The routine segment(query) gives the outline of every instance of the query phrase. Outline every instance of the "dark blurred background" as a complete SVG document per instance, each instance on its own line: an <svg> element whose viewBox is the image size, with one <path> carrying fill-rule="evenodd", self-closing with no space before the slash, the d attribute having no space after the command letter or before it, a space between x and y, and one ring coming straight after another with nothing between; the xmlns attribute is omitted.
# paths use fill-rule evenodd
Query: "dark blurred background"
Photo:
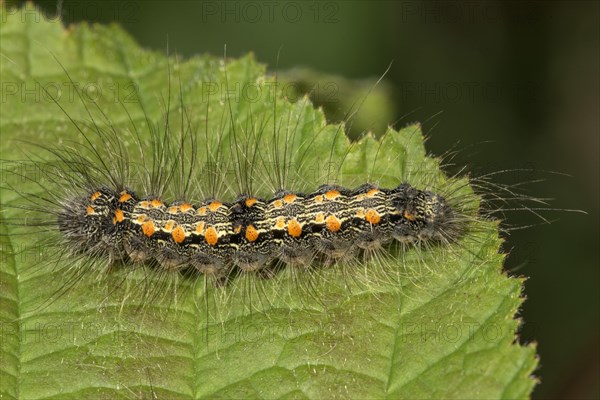
<svg viewBox="0 0 600 400"><path fill-rule="evenodd" d="M454 162L471 165L479 173L507 169L528 169L563 172L571 177L523 171L505 175L509 182L546 176L546 182L529 187L531 195L554 198L553 207L586 210L589 215L561 212L545 215L556 222L512 233L506 247L512 251L505 268L513 274L529 276L525 292L528 298L522 310L521 342L538 342L541 383L533 395L537 398L596 398L600 397L599 260L599 128L600 14L598 1L573 2L399 1L382 2L244 1L36 1L48 13L55 14L58 8L67 24L83 20L120 23L145 48L174 53L189 56L207 52L221 57L227 44L227 55L233 58L251 51L274 72L275 68L286 79L300 79L309 87L316 83L315 100L325 106L331 119L340 118L349 106L347 93L363 93L393 64L362 115L358 130L372 128L380 134L388 122L397 127L420 120L429 136L428 149L438 155L453 147L461 151ZM519 213L508 216L513 225L524 225L536 221ZM322 82L335 82L333 89Z"/></svg>

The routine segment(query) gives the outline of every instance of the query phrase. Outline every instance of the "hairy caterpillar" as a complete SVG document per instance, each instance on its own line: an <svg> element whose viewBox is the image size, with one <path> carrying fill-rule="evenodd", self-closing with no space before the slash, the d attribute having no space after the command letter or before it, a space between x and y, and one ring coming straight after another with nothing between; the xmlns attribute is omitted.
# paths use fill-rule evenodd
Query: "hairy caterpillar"
<svg viewBox="0 0 600 400"><path fill-rule="evenodd" d="M153 124L142 109L147 128L143 132L131 116L133 107L123 104L130 119L128 126L117 128L106 112L77 88L72 95L85 112L87 118L79 122L47 91L43 92L61 109L80 139L60 146L41 146L52 157L50 162L30 160L42 171L39 182L22 175L41 190L41 194L28 193L17 187L10 188L26 200L15 207L28 216L27 225L51 228L51 248L56 248L56 259L72 257L83 261L83 267L73 268L75 276L116 264L153 265L156 270L173 271L194 269L222 283L241 273L258 271L261 276L270 275L287 264L309 271L340 262L355 268L366 260L375 258L386 262L391 253L380 249L395 238L405 250L455 244L469 221L477 222L473 196L462 194L469 188L466 180L444 178L443 174L427 175L422 160L417 168L422 179L421 187L404 182L406 177L415 182L413 167L394 153L386 154L383 147L399 140L409 143L420 134L417 126L405 128L404 139L388 135L379 140L369 137L363 140L373 144L375 154L367 154L370 181L349 180L357 189L351 190L340 186L347 177L343 170L355 156L340 126L327 126L310 107L307 98L291 105L282 97L276 80L253 83L260 90L275 88L260 110L249 110L245 120L236 119L234 107L254 106L250 98L216 95L203 98L207 112L203 130L194 125L181 77L176 76L180 91L174 97L169 89L161 121ZM235 63L215 69L216 65L206 70L215 75L204 84L218 82L226 94L231 92L230 87L245 87L249 82L228 82L228 71L237 69ZM311 193L307 173L322 179L323 186ZM315 169L314 160L321 150L330 158L320 167ZM384 162L400 163L405 177L395 176L397 168L390 168ZM447 181L439 194L429 189L442 180ZM211 117L219 120L218 130L210 131ZM78 86L66 69L64 75L73 88ZM395 189L379 188L387 182L394 182ZM309 129L299 133L300 124L309 125ZM435 158L424 162L437 164ZM132 161L139 152L139 162Z"/></svg>
<svg viewBox="0 0 600 400"><path fill-rule="evenodd" d="M61 200L62 194L55 198L37 198L54 207L39 209L51 215L66 244L92 255L108 256L110 263L128 256L137 262L155 258L164 268L171 269L193 264L202 272L221 270L225 264L235 264L245 270L257 270L275 258L308 264L312 254L319 250L332 259L340 257L356 244L361 249L373 250L394 237L405 244L422 240L454 241L457 221L451 218L452 211L444 198L426 190L415 189L405 182L394 189L380 189L369 182L353 190L334 185L324 185L315 192L305 195L280 188L273 199L266 201L245 194L232 203L223 203L216 199L207 200L197 207L182 199L168 206L158 195L136 196L122 179L123 170L113 172L105 160L114 161L114 151L119 150L117 168L128 169L130 165L124 164L129 157L120 146L127 133L105 132L98 125L94 125L93 138L88 135L74 122L85 140L83 145L75 144L70 148L47 149L59 158L63 170L45 173L48 179L64 179L60 186L79 190L79 196L72 196ZM169 143L173 138L166 131L151 139L150 148L163 152L162 146L174 149L178 157L194 159L195 155L185 154L185 137L180 137L181 143ZM172 171L167 171L161 188L150 188L148 194L167 191L173 175L186 173L188 181L195 167L175 164ZM197 254L199 244L215 250L213 255L196 254L194 263L186 255L185 238L190 238ZM162 170L169 161L160 159L154 154L148 158ZM104 148L98 149L92 140L104 140ZM256 252L251 248L262 242L265 250ZM195 133L190 138L190 149L196 149ZM255 153L260 143L246 143ZM249 139L233 136L233 143L237 146L240 141ZM144 179L151 182L156 176L155 171ZM276 143L279 133L275 131L271 139ZM252 132L254 137L262 136L264 132ZM226 242L224 247L216 246L220 240ZM143 244L144 237L155 241ZM245 164L248 160L237 160L236 164ZM338 140L337 132L328 139ZM217 134L216 141L220 143L224 139ZM223 165L214 164L216 169L224 169ZM240 188L250 188L247 181ZM248 247L245 255L239 248ZM269 164L277 170L283 166ZM278 170L277 175L290 173ZM248 164L242 168L256 168Z"/></svg>
<svg viewBox="0 0 600 400"><path fill-rule="evenodd" d="M204 273L223 275L228 271L227 265L234 264L245 271L259 270L276 258L288 264L306 265L317 251L330 258L341 258L355 246L362 249L377 249L392 238L408 243L423 240L439 240L454 241L452 211L443 198L427 191L420 191L405 183L392 190L380 189L368 183L354 190L350 190L337 186L324 186L315 192L305 195L283 190L275 194L273 199L265 201L251 196L242 196L230 205L212 199L197 207L187 202L168 205L156 198L141 200L126 190L118 192L104 187L89 196L68 200L58 218L59 227L66 239L91 254L108 254L111 259L122 259L124 253L137 262L155 258L163 268L176 269L191 265Z"/></svg>

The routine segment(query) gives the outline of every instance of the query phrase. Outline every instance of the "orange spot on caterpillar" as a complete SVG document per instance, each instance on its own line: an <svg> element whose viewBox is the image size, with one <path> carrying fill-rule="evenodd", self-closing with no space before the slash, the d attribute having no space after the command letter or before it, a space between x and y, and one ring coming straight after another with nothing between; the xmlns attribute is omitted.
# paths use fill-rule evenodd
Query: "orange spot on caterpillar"
<svg viewBox="0 0 600 400"><path fill-rule="evenodd" d="M259 233L253 225L248 225L246 228L245 235L246 239L251 242L253 242L257 240L259 235Z"/></svg>
<svg viewBox="0 0 600 400"><path fill-rule="evenodd" d="M289 221L288 226L288 232L290 236L294 237L298 237L301 235L302 231L302 227L299 222L295 219L293 219Z"/></svg>
<svg viewBox="0 0 600 400"><path fill-rule="evenodd" d="M279 199L272 202L272 207L278 209L282 208L283 207L283 203L282 200Z"/></svg>
<svg viewBox="0 0 600 400"><path fill-rule="evenodd" d="M318 203L319 203L323 202L324 198L323 195L318 195L314 197L314 201Z"/></svg>
<svg viewBox="0 0 600 400"><path fill-rule="evenodd" d="M368 209L370 210L367 210L365 218L368 222L374 225L378 224L380 222L381 218L379 214L376 210L372 209Z"/></svg>
<svg viewBox="0 0 600 400"><path fill-rule="evenodd" d="M249 198L245 200L245 206L249 208L253 206L257 203L257 199L255 198Z"/></svg>
<svg viewBox="0 0 600 400"><path fill-rule="evenodd" d="M179 208L181 211L182 212L186 212L193 209L193 206L191 204L187 203L184 203L180 205Z"/></svg>
<svg viewBox="0 0 600 400"><path fill-rule="evenodd" d="M404 218L405 218L410 221L415 221L415 219L416 219L414 215L409 213L409 212L405 210L403 214Z"/></svg>
<svg viewBox="0 0 600 400"><path fill-rule="evenodd" d="M277 217L276 221L275 226L277 229L281 229L285 228L285 218L281 216L279 217Z"/></svg>
<svg viewBox="0 0 600 400"><path fill-rule="evenodd" d="M201 207L197 210L197 214L203 216L204 214L205 216L207 212L207 208L205 207Z"/></svg>
<svg viewBox="0 0 600 400"><path fill-rule="evenodd" d="M218 241L218 234L216 230L213 226L210 226L206 231L205 235L205 239L208 244L212 246L216 245Z"/></svg>
<svg viewBox="0 0 600 400"><path fill-rule="evenodd" d="M90 198L91 201L94 201L101 196L101 194L98 190L97 192L93 193Z"/></svg>
<svg viewBox="0 0 600 400"><path fill-rule="evenodd" d="M297 198L297 195L295 194L287 194L283 199L286 203L290 204L294 202Z"/></svg>
<svg viewBox="0 0 600 400"><path fill-rule="evenodd" d="M172 232L172 235L171 233L173 240L177 243L182 243L185 239L185 231L181 226L177 226Z"/></svg>
<svg viewBox="0 0 600 400"><path fill-rule="evenodd" d="M378 192L379 194L379 190L375 188L371 189L366 193L367 198L368 197L374 197Z"/></svg>
<svg viewBox="0 0 600 400"><path fill-rule="evenodd" d="M328 230L332 232L336 232L340 230L341 228L341 222L337 217L333 215L329 215L326 219L326 226Z"/></svg>
<svg viewBox="0 0 600 400"><path fill-rule="evenodd" d="M131 199L132 197L129 193L125 192L121 192L121 196L119 197L118 202L122 203L127 201Z"/></svg>
<svg viewBox="0 0 600 400"><path fill-rule="evenodd" d="M172 206L168 208L167 212L173 214L177 214L179 211L179 207L177 206Z"/></svg>
<svg viewBox="0 0 600 400"><path fill-rule="evenodd" d="M157 199L153 199L151 202L151 206L155 208L158 208L164 205L164 204L161 200Z"/></svg>
<svg viewBox="0 0 600 400"><path fill-rule="evenodd" d="M174 230L176 224L175 221L171 220L169 220L165 223L164 228L164 230L168 232L170 232Z"/></svg>
<svg viewBox="0 0 600 400"><path fill-rule="evenodd" d="M87 215L93 215L95 212L94 208L91 206L87 206L86 211Z"/></svg>
<svg viewBox="0 0 600 400"><path fill-rule="evenodd" d="M335 190L329 190L329 191L325 193L325 197L330 200L334 199L340 196L341 194L339 191L334 189Z"/></svg>
<svg viewBox="0 0 600 400"><path fill-rule="evenodd" d="M114 212L115 216L116 222L122 222L124 219L124 214L122 210L118 209Z"/></svg>
<svg viewBox="0 0 600 400"><path fill-rule="evenodd" d="M209 203L208 207L211 212L214 212L218 210L222 205L222 203L217 201L216 201Z"/></svg>
<svg viewBox="0 0 600 400"><path fill-rule="evenodd" d="M203 222L198 222L195 227L195 231L197 234L202 235L204 233L205 223Z"/></svg>
<svg viewBox="0 0 600 400"><path fill-rule="evenodd" d="M147 201L142 201L139 203L139 207L143 208L144 209L149 209L150 207L150 203Z"/></svg>
<svg viewBox="0 0 600 400"><path fill-rule="evenodd" d="M150 237L154 234L155 230L154 223L150 220L145 222L142 224L142 230L145 236Z"/></svg>

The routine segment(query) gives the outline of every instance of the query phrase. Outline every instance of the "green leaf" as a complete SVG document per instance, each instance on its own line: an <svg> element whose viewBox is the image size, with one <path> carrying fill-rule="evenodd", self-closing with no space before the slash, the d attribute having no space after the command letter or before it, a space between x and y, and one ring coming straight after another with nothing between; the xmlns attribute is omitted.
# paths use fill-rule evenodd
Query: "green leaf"
<svg viewBox="0 0 600 400"><path fill-rule="evenodd" d="M138 126L144 142L151 143L146 123L160 127L167 103L176 118L171 119L173 132L182 127L179 94L192 112L191 124L200 128L199 166L215 157L238 168L246 162L256 180L257 194L270 195L261 182L272 178L273 155L289 150L295 173L286 179L298 190L313 190L333 174L347 187L373 180L388 188L406 179L415 186L458 186L473 206L478 200L463 180L451 181L440 172L438 160L426 156L419 125L389 132L379 141L369 136L352 145L337 125L327 125L324 115L305 99L291 104L278 95L276 104L270 96L222 98L223 88L260 87L271 80L252 56L226 61L207 55L179 62L141 48L117 26L74 26L70 28L26 10L2 10L0 26L1 44L2 92L0 157L3 161L0 292L1 353L0 364L0 395L4 398L334 398L528 398L537 381L531 376L537 365L534 345L521 346L514 335L520 323L514 317L520 305L523 279L508 277L502 270L501 242L495 221L479 221L473 231L448 248L393 250L388 258L328 268L317 272L287 270L270 280L243 276L233 287L215 288L202 279L164 274L146 267L107 273L105 266L59 258L50 243L57 233L14 226L25 214L17 207L25 201L17 192L43 194L33 180L47 178L47 173L17 162L24 155L15 149L25 147L28 155L42 159L48 154L16 140L66 148L85 141L66 115L91 133L90 115L107 130L105 114L119 133ZM244 139L244 144L260 151L258 166L231 147L234 133ZM74 83L99 105L87 110L73 87ZM140 162L138 145L122 136L133 162ZM220 169L220 178L231 182L225 192L235 195L235 177ZM107 164L119 162L116 154L109 158L104 147ZM271 135L256 136L261 132L277 132L280 142ZM206 83L217 84L217 94L206 97L214 87ZM48 95L56 95L64 114ZM200 186L202 175L193 175Z"/></svg>

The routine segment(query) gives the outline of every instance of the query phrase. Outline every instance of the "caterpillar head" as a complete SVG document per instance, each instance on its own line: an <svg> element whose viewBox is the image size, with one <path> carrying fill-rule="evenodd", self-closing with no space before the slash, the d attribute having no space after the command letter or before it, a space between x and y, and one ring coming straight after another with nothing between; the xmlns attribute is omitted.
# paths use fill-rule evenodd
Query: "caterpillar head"
<svg viewBox="0 0 600 400"><path fill-rule="evenodd" d="M86 248L93 247L93 243L99 243L107 231L111 230L106 228L113 225L113 222L116 198L116 194L110 189L100 189L84 197L80 197L72 199L64 203L61 211L58 216L58 225L61 232L67 239L73 243L80 243L82 247Z"/></svg>
<svg viewBox="0 0 600 400"><path fill-rule="evenodd" d="M452 230L456 229L454 221L455 220L453 211L444 197L430 191L426 191L416 189L407 184L403 184L394 190L394 194L392 198L393 205L399 213L398 217L394 224L394 238L404 243L434 240L435 241L446 241L455 236L450 234Z"/></svg>

